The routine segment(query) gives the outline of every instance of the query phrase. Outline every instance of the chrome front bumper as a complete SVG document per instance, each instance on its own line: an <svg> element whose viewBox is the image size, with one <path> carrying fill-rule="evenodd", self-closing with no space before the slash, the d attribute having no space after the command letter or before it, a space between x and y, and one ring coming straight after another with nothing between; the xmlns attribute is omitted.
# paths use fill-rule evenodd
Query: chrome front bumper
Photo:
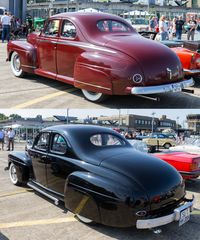
<svg viewBox="0 0 200 240"><path fill-rule="evenodd" d="M133 87L131 90L131 94L137 95L154 94L160 93L173 92L179 92L186 88L194 85L194 82L193 78L191 78L187 80L183 80L182 82L167 84L155 86L139 87Z"/></svg>
<svg viewBox="0 0 200 240"><path fill-rule="evenodd" d="M184 209L189 209L191 213L193 210L194 201L194 197L193 195L193 199L187 202L183 205L175 209L173 213L162 217L155 218L143 220L137 220L136 224L136 228L139 229L148 229L153 228L164 225L168 224L175 221L179 221L181 216L181 211L186 210Z"/></svg>

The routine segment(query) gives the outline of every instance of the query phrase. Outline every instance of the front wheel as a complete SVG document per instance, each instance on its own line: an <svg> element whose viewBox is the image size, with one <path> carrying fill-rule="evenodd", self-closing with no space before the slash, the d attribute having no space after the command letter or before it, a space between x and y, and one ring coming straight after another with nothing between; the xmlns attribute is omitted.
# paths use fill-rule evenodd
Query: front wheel
<svg viewBox="0 0 200 240"><path fill-rule="evenodd" d="M9 169L9 174L11 182L15 185L21 185L21 183L18 178L16 166L12 163L11 162Z"/></svg>
<svg viewBox="0 0 200 240"><path fill-rule="evenodd" d="M11 69L13 73L16 77L23 77L25 73L22 69L21 67L21 63L19 54L17 52L13 52L11 58Z"/></svg>
<svg viewBox="0 0 200 240"><path fill-rule="evenodd" d="M82 89L82 92L85 98L90 101L92 102L96 102L98 103L104 101L108 96L102 93L98 93L90 91L89 91Z"/></svg>
<svg viewBox="0 0 200 240"><path fill-rule="evenodd" d="M88 225L93 225L94 223L94 221L90 219L84 217L78 214L76 214L75 217L81 222Z"/></svg>

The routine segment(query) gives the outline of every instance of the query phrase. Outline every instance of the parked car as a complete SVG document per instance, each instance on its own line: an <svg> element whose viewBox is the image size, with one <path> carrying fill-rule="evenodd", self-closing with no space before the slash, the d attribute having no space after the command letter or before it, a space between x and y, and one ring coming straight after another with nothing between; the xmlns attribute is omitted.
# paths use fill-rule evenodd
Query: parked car
<svg viewBox="0 0 200 240"><path fill-rule="evenodd" d="M133 20L132 18L132 23L131 23L136 30L137 32L142 31L148 31L149 29L149 23L147 19L141 18L134 18Z"/></svg>
<svg viewBox="0 0 200 240"><path fill-rule="evenodd" d="M170 148L171 146L175 146L176 144L176 143L175 139L172 138L166 134L160 133L155 133L151 134L148 138L145 138L141 141L143 141L149 146L153 146L164 147L166 149Z"/></svg>
<svg viewBox="0 0 200 240"><path fill-rule="evenodd" d="M194 154L200 154L200 139L187 139L189 140L185 141L185 143L177 145L177 146L170 147L170 150L177 151L182 151Z"/></svg>
<svg viewBox="0 0 200 240"><path fill-rule="evenodd" d="M47 128L42 130L35 139L32 147L27 152L11 152L8 157L8 166L10 178L13 184L17 185L25 183L30 187L53 200L57 204L61 201L65 202L65 207L76 215L81 222L89 223L95 222L110 226L121 227L135 226L139 229L151 228L163 225L175 221L179 221L179 226L188 221L193 207L193 199L185 199L185 192L184 183L181 176L173 167L157 158L134 150L130 143L122 136L114 130L102 127L85 125L61 125Z"/></svg>
<svg viewBox="0 0 200 240"><path fill-rule="evenodd" d="M135 150L136 150L147 153L151 153L155 156L175 167L178 172L182 175L183 179L194 179L199 177L200 175L200 154L193 154L181 151L168 151L170 150L164 151L160 151L155 148L150 147L152 146L146 146L148 145L144 143L146 142L135 140L128 140Z"/></svg>
<svg viewBox="0 0 200 240"><path fill-rule="evenodd" d="M90 101L97 102L103 101L107 95L126 95L131 94L135 95L160 93L169 92L177 92L194 84L193 79L184 79L181 63L176 55L169 49L159 43L146 39L140 36L127 21L118 16L102 13L64 13L53 16L46 23L44 29L39 35L35 33L29 34L27 41L10 41L8 44L8 56L7 60L11 61L11 68L15 76L22 77L26 72L40 75L71 84L76 87L81 89L85 98Z"/></svg>

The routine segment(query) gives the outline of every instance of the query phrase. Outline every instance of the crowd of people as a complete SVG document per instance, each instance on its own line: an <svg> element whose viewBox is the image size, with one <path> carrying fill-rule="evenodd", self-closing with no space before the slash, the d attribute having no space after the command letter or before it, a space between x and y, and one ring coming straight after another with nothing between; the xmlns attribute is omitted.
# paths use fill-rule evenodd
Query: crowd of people
<svg viewBox="0 0 200 240"><path fill-rule="evenodd" d="M154 16L151 17L149 21L149 30L151 31L155 31L159 33L160 39L161 41L166 40L171 40L175 37L177 38L175 39L181 40L183 31L185 25L185 29L187 32L187 40L194 40L195 30L199 30L199 28L200 28L196 19L195 19L193 15L189 20L185 21L184 21L182 16L175 17L171 20L165 16L163 15L162 15L159 20Z"/></svg>
<svg viewBox="0 0 200 240"><path fill-rule="evenodd" d="M21 19L13 15L9 12L4 12L4 14L0 19L0 24L2 27L2 34L1 39L2 37L2 42L7 41L7 42L11 39L9 38L16 39L20 34L21 38L22 36L26 37L29 31L32 27L32 17L31 19L28 15L27 20L25 23L22 23Z"/></svg>
<svg viewBox="0 0 200 240"><path fill-rule="evenodd" d="M0 130L0 145L1 143L0 149L2 150L13 151L14 149L14 145L15 131L11 128L5 130L1 129ZM4 146L6 146L6 149L4 149Z"/></svg>

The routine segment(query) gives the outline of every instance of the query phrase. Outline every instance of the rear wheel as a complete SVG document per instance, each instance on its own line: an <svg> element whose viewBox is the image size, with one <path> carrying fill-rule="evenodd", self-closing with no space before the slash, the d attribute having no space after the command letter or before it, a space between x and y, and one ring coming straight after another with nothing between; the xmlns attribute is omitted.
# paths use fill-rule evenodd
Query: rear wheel
<svg viewBox="0 0 200 240"><path fill-rule="evenodd" d="M165 143L164 146L165 149L169 149L171 146L171 144L169 143Z"/></svg>
<svg viewBox="0 0 200 240"><path fill-rule="evenodd" d="M12 163L11 162L9 169L9 174L11 182L15 185L21 185L22 184L19 180L18 178L16 166Z"/></svg>
<svg viewBox="0 0 200 240"><path fill-rule="evenodd" d="M105 100L108 96L102 93L100 93L89 91L82 89L82 92L85 98L90 101L93 102L101 102Z"/></svg>
<svg viewBox="0 0 200 240"><path fill-rule="evenodd" d="M21 63L19 54L17 52L13 52L11 58L11 67L13 74L17 77L23 77L25 73L22 69L21 67Z"/></svg>

